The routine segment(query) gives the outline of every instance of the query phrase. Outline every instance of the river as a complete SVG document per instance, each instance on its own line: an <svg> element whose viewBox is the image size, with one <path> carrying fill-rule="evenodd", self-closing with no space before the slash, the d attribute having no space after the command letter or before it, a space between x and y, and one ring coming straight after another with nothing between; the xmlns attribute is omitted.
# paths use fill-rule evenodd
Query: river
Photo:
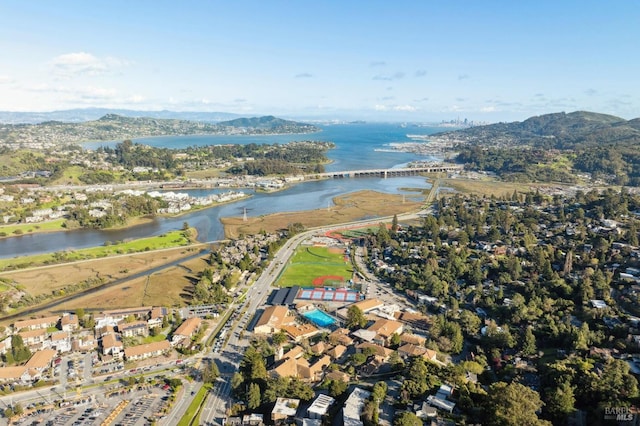
<svg viewBox="0 0 640 426"><path fill-rule="evenodd" d="M257 216L280 212L319 209L332 205L332 197L360 190L373 190L389 193L402 193L401 188L430 188L429 184L421 177L384 178L361 178L317 181L300 183L282 191L271 193L256 193L247 190L253 197L232 203L197 211L176 217L158 217L147 223L130 228L115 230L79 230L41 234L27 234L0 240L0 258L14 257L49 252L98 246L106 242L157 235L180 228L185 221L197 228L199 241L210 241L224 238L223 227L219 218L231 216L241 216L245 208L248 216ZM410 153L375 151L395 142L408 142L407 134L432 134L446 129L375 123L377 124L348 124L324 126L322 132L306 135L243 136L187 136L147 138L133 141L159 147L178 148L197 145L241 143L284 143L296 140L313 140L332 141L337 147L328 152L328 157L333 161L325 169L332 171L401 167L414 160L427 158ZM114 146L116 142L104 143L95 142L84 145L90 150L102 145ZM208 190L197 190L203 196Z"/></svg>

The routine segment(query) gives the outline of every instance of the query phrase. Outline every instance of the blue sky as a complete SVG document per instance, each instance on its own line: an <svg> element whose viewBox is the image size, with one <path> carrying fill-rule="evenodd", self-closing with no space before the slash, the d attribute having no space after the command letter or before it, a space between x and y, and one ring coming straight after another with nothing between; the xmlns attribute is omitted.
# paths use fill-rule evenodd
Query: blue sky
<svg viewBox="0 0 640 426"><path fill-rule="evenodd" d="M268 114L301 118L430 121L458 118L492 122L524 119L530 116L559 111L589 110L631 118L640 117L640 2L634 1L370 1L119 1L97 2L56 0L47 2L15 1L0 2L0 111L45 111L84 107L116 107L142 110L221 111L252 115Z"/></svg>

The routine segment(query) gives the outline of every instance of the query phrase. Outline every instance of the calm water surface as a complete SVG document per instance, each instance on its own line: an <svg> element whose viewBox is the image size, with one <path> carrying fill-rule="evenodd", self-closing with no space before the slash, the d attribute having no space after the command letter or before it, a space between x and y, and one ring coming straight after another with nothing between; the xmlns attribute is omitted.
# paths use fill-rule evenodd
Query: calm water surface
<svg viewBox="0 0 640 426"><path fill-rule="evenodd" d="M241 216L246 207L248 216L257 216L279 212L308 210L327 207L332 204L332 198L338 195L366 189L389 193L401 193L400 188L429 188L429 184L421 177L388 178L370 178L344 179L301 183L283 191L267 194L244 190L252 194L251 198L173 218L156 218L152 222L123 230L81 230L43 234L26 235L0 240L0 257L10 257L102 245L106 242L157 235L172 230L179 229L185 221L197 228L200 242L223 239L223 228L219 218L231 216ZM406 134L431 134L444 129L409 126L405 127L395 124L353 124L324 126L322 132L306 135L260 136L192 136L147 138L133 141L159 147L176 148L214 144L283 143L299 140L317 140L334 142L337 146L327 154L333 162L325 167L328 171L355 170L359 169L400 167L415 159L431 159L408 153L395 153L376 151L385 148L389 143L410 141ZM114 146L116 142L106 143L89 143L85 145L89 150L104 145ZM216 190L193 190L188 192L197 195L205 195Z"/></svg>

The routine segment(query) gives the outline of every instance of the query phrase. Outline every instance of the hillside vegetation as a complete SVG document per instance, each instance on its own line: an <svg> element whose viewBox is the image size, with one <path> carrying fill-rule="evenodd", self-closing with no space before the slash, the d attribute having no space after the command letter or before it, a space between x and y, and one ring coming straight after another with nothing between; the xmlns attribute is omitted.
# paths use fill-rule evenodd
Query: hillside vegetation
<svg viewBox="0 0 640 426"><path fill-rule="evenodd" d="M501 123L440 134L436 137L454 139L460 142L456 147L459 152L457 159L472 170L492 171L509 180L527 180L573 182L589 177L609 183L638 186L640 181L640 119L627 120L610 115L581 111L569 113L556 113L533 117L521 122Z"/></svg>
<svg viewBox="0 0 640 426"><path fill-rule="evenodd" d="M144 117L127 117L115 114L105 114L101 119L77 123L54 121L48 121L37 124L5 124L0 126L0 147L21 148L49 148L62 145L73 144L89 141L107 141L156 136L175 135L196 135L215 134L219 135L234 134L262 134L307 133L316 132L320 129L312 125L279 119L272 116L233 120L215 124L203 122L175 119L164 119Z"/></svg>

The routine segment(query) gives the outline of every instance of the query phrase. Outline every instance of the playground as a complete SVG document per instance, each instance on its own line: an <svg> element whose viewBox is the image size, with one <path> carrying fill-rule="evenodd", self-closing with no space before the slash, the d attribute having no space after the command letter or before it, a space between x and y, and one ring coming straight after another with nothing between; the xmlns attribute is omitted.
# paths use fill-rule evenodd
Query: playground
<svg viewBox="0 0 640 426"><path fill-rule="evenodd" d="M348 255L346 255L344 249L332 247L316 246L299 246L287 265L275 284L280 287L290 287L296 285L303 287L317 286L336 287L342 287L352 278L353 268Z"/></svg>

